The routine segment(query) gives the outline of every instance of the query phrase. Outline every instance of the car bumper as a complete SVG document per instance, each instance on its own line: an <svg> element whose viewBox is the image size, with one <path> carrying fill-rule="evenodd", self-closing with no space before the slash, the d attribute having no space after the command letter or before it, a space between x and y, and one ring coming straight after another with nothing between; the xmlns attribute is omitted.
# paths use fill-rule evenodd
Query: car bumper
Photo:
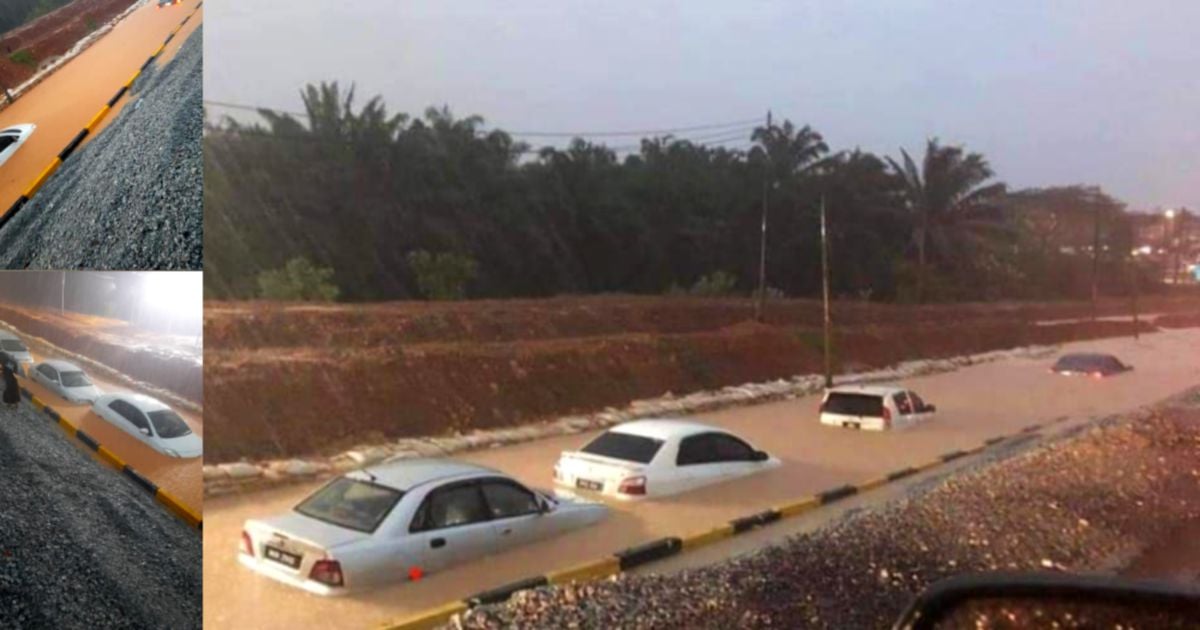
<svg viewBox="0 0 1200 630"><path fill-rule="evenodd" d="M629 495L615 492L607 489L610 484L605 483L605 490L600 491L584 490L577 487L573 480L566 480L554 479L555 488L555 494L564 497L586 501L593 500L598 497L626 502L633 502L642 501L652 497L650 495Z"/></svg>
<svg viewBox="0 0 1200 630"><path fill-rule="evenodd" d="M257 573L292 587L299 588L315 595L334 597L346 594L347 589L343 587L333 587L300 577L281 569L277 569L258 559L243 553L238 553L239 563Z"/></svg>

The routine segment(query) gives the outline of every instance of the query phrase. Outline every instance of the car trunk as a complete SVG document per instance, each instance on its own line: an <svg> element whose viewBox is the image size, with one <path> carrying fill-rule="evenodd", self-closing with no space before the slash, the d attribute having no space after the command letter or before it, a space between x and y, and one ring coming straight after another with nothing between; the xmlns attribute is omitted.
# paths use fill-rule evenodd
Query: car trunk
<svg viewBox="0 0 1200 630"><path fill-rule="evenodd" d="M556 474L560 484L582 491L602 492L608 494L617 494L621 480L643 474L645 469L643 464L575 451L563 453L556 467Z"/></svg>
<svg viewBox="0 0 1200 630"><path fill-rule="evenodd" d="M871 430L885 430L890 428L890 417L884 399L881 395L837 392L831 392L821 406L821 423L853 428Z"/></svg>
<svg viewBox="0 0 1200 630"><path fill-rule="evenodd" d="M338 548L369 538L367 534L327 523L298 514L290 514L265 520L251 520L246 523L245 531L250 536L253 556L264 567L303 579L308 579L315 561L333 557L332 553Z"/></svg>

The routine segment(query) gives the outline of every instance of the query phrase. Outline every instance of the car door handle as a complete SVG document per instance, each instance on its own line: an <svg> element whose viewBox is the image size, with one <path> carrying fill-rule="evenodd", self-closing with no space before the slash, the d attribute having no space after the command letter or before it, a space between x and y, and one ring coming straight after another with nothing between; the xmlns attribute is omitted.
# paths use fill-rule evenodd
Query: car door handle
<svg viewBox="0 0 1200 630"><path fill-rule="evenodd" d="M443 538L433 538L430 542L430 546L433 548L440 548L446 546L446 540Z"/></svg>
<svg viewBox="0 0 1200 630"><path fill-rule="evenodd" d="M508 535L512 533L512 529L510 528L506 528L502 530L501 529L501 534L504 535Z"/></svg>

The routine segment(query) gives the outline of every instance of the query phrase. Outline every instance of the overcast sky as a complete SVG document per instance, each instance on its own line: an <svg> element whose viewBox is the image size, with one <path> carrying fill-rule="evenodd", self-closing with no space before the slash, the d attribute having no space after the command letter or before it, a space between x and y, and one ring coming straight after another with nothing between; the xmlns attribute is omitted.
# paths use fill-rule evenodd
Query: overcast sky
<svg viewBox="0 0 1200 630"><path fill-rule="evenodd" d="M815 127L835 149L856 147L897 156L899 147L918 152L928 136L984 153L1001 179L1016 187L1079 183L1098 184L1138 209L1183 205L1200 209L1200 0L1161 0L795 1L789 2L608 0L604 2L563 1L221 0L205 4L205 99L298 110L302 85L323 80L354 82L363 96L382 94L391 111L419 112L428 106L446 104L458 115L481 114L489 125L517 131L589 131L672 128L773 115Z"/></svg>

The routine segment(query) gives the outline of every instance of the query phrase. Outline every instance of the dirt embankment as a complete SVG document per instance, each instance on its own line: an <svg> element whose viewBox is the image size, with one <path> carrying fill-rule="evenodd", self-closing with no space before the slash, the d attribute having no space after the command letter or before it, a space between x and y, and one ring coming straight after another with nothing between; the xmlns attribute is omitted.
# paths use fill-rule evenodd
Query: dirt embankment
<svg viewBox="0 0 1200 630"><path fill-rule="evenodd" d="M820 372L823 366L820 303L796 300L773 305L764 324L746 322L751 307L748 301L617 297L475 302L458 304L397 303L365 306L273 306L258 304L208 303L205 316L205 379L208 391L206 422L223 437L205 448L208 463L324 453L369 441L507 426L629 403L635 399ZM1131 334L1130 322L1108 321L1034 325L1037 321L1086 317L1088 304L1020 304L907 307L855 303L837 305L839 329L835 342L838 372L882 367L911 359L945 357L1013 347ZM1144 305L1149 311L1200 311L1200 301L1163 300ZM1102 314L1121 315L1124 303L1105 303Z"/></svg>
<svg viewBox="0 0 1200 630"><path fill-rule="evenodd" d="M134 4L138 0L73 0L75 1L22 26L0 35L0 85L13 89L33 76L39 67L70 50L78 41ZM22 63L12 60L10 56L19 51L29 51L33 63Z"/></svg>
<svg viewBox="0 0 1200 630"><path fill-rule="evenodd" d="M81 355L103 364L127 376L167 390L198 404L203 404L203 368L193 359L163 352L153 347L131 343L127 345L115 342L114 335L52 312L0 304L0 319L19 329L21 333L39 337L67 351Z"/></svg>
<svg viewBox="0 0 1200 630"><path fill-rule="evenodd" d="M1200 391L1192 391L1190 400L1149 413L1135 413L1120 422L928 485L915 487L912 495L882 509L855 513L831 526L746 556L709 567L663 576L620 576L611 580L518 592L509 602L467 612L453 627L473 629L505 627L540 628L889 628L913 597L937 580L962 573L1008 571L1052 571L1122 573L1164 579L1196 575L1197 565L1181 566L1180 561L1153 564L1182 529L1200 522Z"/></svg>

